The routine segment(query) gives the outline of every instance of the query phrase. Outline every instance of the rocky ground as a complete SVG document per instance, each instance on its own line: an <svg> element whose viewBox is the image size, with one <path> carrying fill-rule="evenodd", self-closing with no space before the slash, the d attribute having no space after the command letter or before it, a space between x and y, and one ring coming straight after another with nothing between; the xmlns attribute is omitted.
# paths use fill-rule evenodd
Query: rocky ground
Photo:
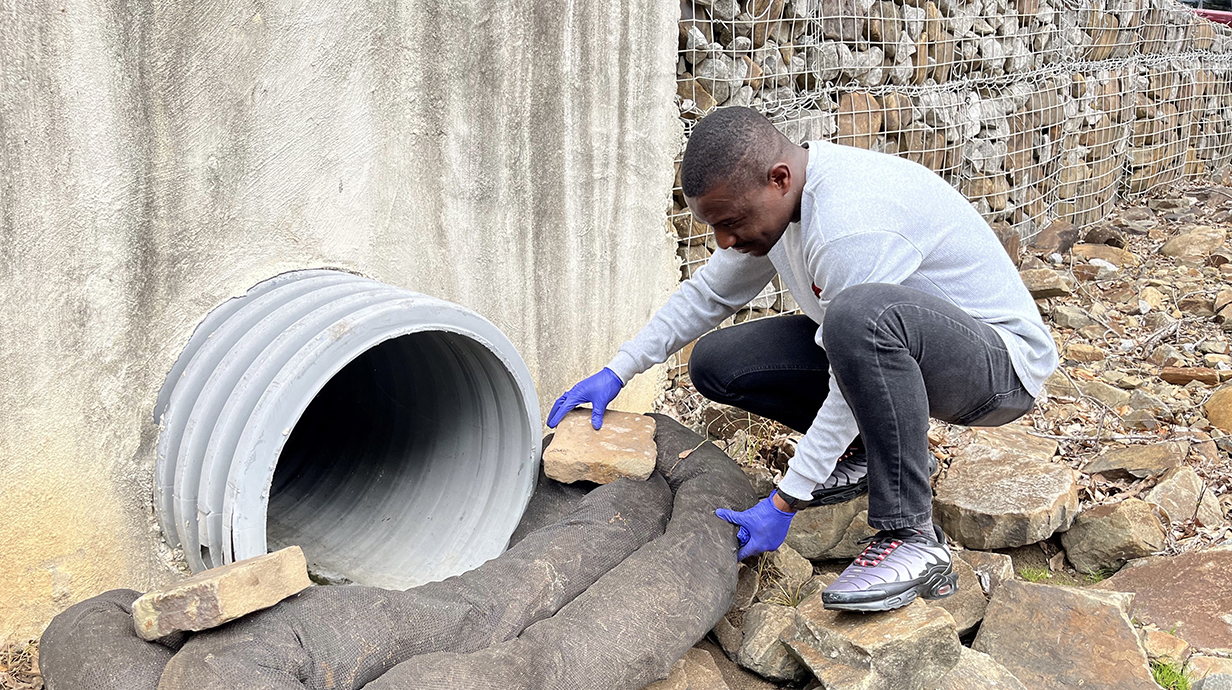
<svg viewBox="0 0 1232 690"><path fill-rule="evenodd" d="M822 610L813 594L840 573L868 533L866 500L801 512L783 549L747 569L735 607L713 632L714 640L739 667L781 687L988 687L996 678L1004 687L1059 688L1079 683L1088 688L1183 687L1209 673L1232 674L1232 628L1226 619L1232 608L1232 355L1232 258L1227 237L1232 221L1232 188L1190 187L1122 206L1102 222L1083 230L1058 222L1024 248L1002 233L1057 342L1063 361L1033 413L1007 428L976 430L935 423L929 438L940 469L934 478L936 518L951 538L960 575L960 594L932 604L918 602L895 614L839 617ZM799 436L778 424L704 401L681 375L662 401L663 410L706 432L739 461L764 496L784 469ZM918 660L910 674L889 661L906 652ZM1231 678L1207 679L1206 690L1232 683ZM670 687L723 688L696 683Z"/></svg>

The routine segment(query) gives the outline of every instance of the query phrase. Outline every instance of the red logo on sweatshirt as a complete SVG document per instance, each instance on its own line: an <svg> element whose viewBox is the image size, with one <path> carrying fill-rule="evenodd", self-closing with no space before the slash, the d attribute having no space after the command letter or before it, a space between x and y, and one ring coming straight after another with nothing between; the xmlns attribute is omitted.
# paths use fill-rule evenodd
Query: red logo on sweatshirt
<svg viewBox="0 0 1232 690"><path fill-rule="evenodd" d="M820 299L821 290L814 282L811 286L812 290L817 298Z"/></svg>

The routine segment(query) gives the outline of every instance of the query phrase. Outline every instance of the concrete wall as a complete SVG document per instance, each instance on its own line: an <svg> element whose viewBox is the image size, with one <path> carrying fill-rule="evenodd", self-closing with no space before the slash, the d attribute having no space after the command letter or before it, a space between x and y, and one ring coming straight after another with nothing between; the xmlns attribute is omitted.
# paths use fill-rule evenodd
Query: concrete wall
<svg viewBox="0 0 1232 690"><path fill-rule="evenodd" d="M652 0L368 3L349 0L287 2L28 2L0 0L0 529L0 634L38 632L51 616L73 602L117 586L144 589L174 576L149 508L156 427L150 415L160 385L196 324L211 308L266 277L294 268L334 266L461 303L489 317L511 337L535 374L543 410L573 381L601 366L668 296L678 276L673 242L665 223L680 128L673 105L677 6ZM646 375L615 404L628 409L648 408L659 382Z"/></svg>

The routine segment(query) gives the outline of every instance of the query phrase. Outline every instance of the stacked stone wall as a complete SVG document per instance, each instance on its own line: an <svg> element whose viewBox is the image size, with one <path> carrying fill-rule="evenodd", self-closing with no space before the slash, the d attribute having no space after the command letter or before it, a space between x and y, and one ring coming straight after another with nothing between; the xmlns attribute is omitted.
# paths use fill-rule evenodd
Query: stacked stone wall
<svg viewBox="0 0 1232 690"><path fill-rule="evenodd" d="M1184 180L1222 174L1232 155L1232 28L1205 20L1172 0L971 0L683 0L679 25L676 98L686 137L695 121L718 106L745 105L765 113L794 141L821 139L904 156L930 167L965 194L996 230L1028 240L1057 219L1085 226L1104 218L1116 201ZM678 236L683 280L696 271L715 249L709 228L690 218L677 178L670 220ZM796 309L776 282L734 319L739 321Z"/></svg>

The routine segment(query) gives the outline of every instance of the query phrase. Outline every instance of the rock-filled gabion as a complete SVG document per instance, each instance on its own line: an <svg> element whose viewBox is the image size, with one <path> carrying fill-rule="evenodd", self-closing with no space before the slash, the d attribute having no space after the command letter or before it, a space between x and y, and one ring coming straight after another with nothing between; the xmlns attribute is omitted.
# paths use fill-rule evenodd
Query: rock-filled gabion
<svg viewBox="0 0 1232 690"><path fill-rule="evenodd" d="M962 191L993 226L1029 239L1057 218L1083 226L1105 217L1116 198L1137 195L1178 180L1219 174L1232 156L1232 28L1206 21L1172 0L1098 0L1072 3L1056 0L682 0L679 40L677 101L687 134L695 120L719 106L744 105L763 111L794 141L820 139L901 155L935 170ZM682 278L688 278L715 249L708 228L690 217L677 181L671 217L683 262ZM735 321L796 309L791 297L773 283Z"/></svg>

